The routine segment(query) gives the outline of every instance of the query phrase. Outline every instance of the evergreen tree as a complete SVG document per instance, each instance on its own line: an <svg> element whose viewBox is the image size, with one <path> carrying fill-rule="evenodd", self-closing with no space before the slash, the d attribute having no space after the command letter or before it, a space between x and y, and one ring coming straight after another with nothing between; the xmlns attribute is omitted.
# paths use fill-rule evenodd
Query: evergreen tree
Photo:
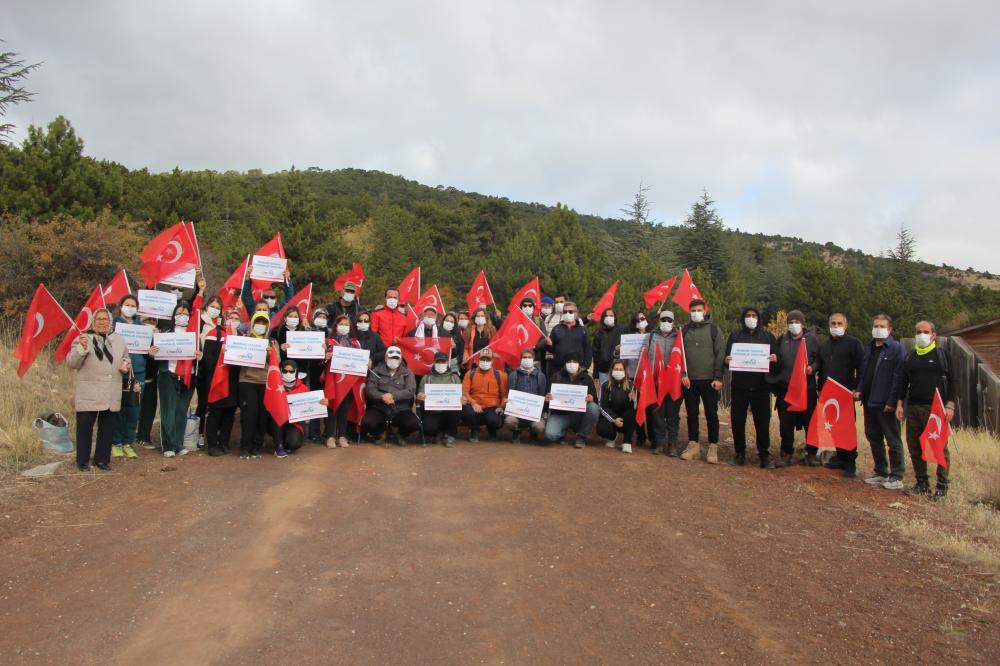
<svg viewBox="0 0 1000 666"><path fill-rule="evenodd" d="M690 213L683 223L682 230L678 239L676 254L679 261L690 270L699 267L703 267L717 284L725 280L727 271L727 259L723 239L724 226L714 207L715 202L710 198L706 190L693 205Z"/></svg>

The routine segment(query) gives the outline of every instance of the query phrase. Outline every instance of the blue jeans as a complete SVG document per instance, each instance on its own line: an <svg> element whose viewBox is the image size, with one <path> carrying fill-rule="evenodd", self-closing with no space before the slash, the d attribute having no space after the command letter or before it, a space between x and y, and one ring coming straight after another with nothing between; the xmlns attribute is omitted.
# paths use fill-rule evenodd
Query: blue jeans
<svg viewBox="0 0 1000 666"><path fill-rule="evenodd" d="M578 437L585 439L591 434L597 422L600 412L596 402L588 402L586 412L550 412L545 427L545 438L550 441L558 441L571 429L575 431Z"/></svg>
<svg viewBox="0 0 1000 666"><path fill-rule="evenodd" d="M122 404L120 410L115 417L115 424L112 441L113 445L133 444L136 439L136 435L140 412L140 405L128 405ZM145 377L137 373L135 373L135 380L140 387L144 386Z"/></svg>

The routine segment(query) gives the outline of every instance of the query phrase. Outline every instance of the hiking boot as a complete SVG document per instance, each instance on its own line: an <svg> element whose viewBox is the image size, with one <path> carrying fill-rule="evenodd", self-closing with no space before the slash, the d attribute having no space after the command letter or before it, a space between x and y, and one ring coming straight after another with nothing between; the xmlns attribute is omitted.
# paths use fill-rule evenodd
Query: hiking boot
<svg viewBox="0 0 1000 666"><path fill-rule="evenodd" d="M581 449L585 448L585 439L582 437L577 437L574 443L574 448Z"/></svg>
<svg viewBox="0 0 1000 666"><path fill-rule="evenodd" d="M122 445L113 445L111 454L113 458L121 458L125 456Z"/></svg>
<svg viewBox="0 0 1000 666"><path fill-rule="evenodd" d="M932 499L935 501L939 501L944 499L947 495L948 490L947 486L943 486L938 484L935 489Z"/></svg>
<svg viewBox="0 0 1000 666"><path fill-rule="evenodd" d="M137 443L142 449L152 450L157 447L148 441L138 441Z"/></svg>
<svg viewBox="0 0 1000 666"><path fill-rule="evenodd" d="M674 442L666 444L666 455L669 457L678 457L679 453L678 450L679 446L679 442Z"/></svg>
<svg viewBox="0 0 1000 666"><path fill-rule="evenodd" d="M94 462L94 466L103 471L110 471L111 467L110 463L102 462Z"/></svg>
<svg viewBox="0 0 1000 666"><path fill-rule="evenodd" d="M282 447L280 446L275 449L274 453L275 457L280 458L286 458L288 455L287 451Z"/></svg>
<svg viewBox="0 0 1000 666"><path fill-rule="evenodd" d="M666 451L667 448L666 445L657 445L652 451L652 455L663 455Z"/></svg>
<svg viewBox="0 0 1000 666"><path fill-rule="evenodd" d="M718 444L709 444L708 449L706 455L706 462L709 464L718 464Z"/></svg>
<svg viewBox="0 0 1000 666"><path fill-rule="evenodd" d="M811 467L820 467L822 464L817 455L815 454L807 454L805 462L806 466Z"/></svg>
<svg viewBox="0 0 1000 666"><path fill-rule="evenodd" d="M846 465L843 469L842 476L845 478L852 479L856 478L856 469L854 466L846 467Z"/></svg>
<svg viewBox="0 0 1000 666"><path fill-rule="evenodd" d="M730 465L743 467L746 463L746 459L744 454L736 454L729 462Z"/></svg>
<svg viewBox="0 0 1000 666"><path fill-rule="evenodd" d="M517 429L512 431L511 438L511 442L518 445L521 441L521 436L520 431L521 430Z"/></svg>
<svg viewBox="0 0 1000 666"><path fill-rule="evenodd" d="M889 478L881 475L875 474L870 477L865 479L864 478L864 483L871 485L883 485Z"/></svg>
<svg viewBox="0 0 1000 666"><path fill-rule="evenodd" d="M207 452L210 457L220 457L225 455L225 452L221 448L215 447L209 447Z"/></svg>
<svg viewBox="0 0 1000 666"><path fill-rule="evenodd" d="M456 442L455 438L447 434L444 439L444 446L447 448L454 448Z"/></svg>
<svg viewBox="0 0 1000 666"><path fill-rule="evenodd" d="M89 464L83 464L77 463L77 469L82 472L84 472L89 471L90 467Z"/></svg>
<svg viewBox="0 0 1000 666"><path fill-rule="evenodd" d="M764 457L759 459L759 467L762 469L772 470L777 468L774 462L769 459L769 457Z"/></svg>
<svg viewBox="0 0 1000 666"><path fill-rule="evenodd" d="M911 496L920 496L922 495L927 496L931 494L931 490L928 482L922 481L924 482L918 482L913 486L904 490L904 495Z"/></svg>
<svg viewBox="0 0 1000 666"><path fill-rule="evenodd" d="M632 453L632 447L630 443L626 442L622 444L621 451L624 453Z"/></svg>
<svg viewBox="0 0 1000 666"><path fill-rule="evenodd" d="M472 443L477 443L480 441L479 436L479 429L474 429L470 431L469 441Z"/></svg>
<svg viewBox="0 0 1000 666"><path fill-rule="evenodd" d="M784 454L775 464L775 468L782 468L791 467L793 464L793 454Z"/></svg>
<svg viewBox="0 0 1000 666"><path fill-rule="evenodd" d="M844 461L838 457L834 457L829 460L823 464L823 467L829 469L846 469Z"/></svg>
<svg viewBox="0 0 1000 666"><path fill-rule="evenodd" d="M137 453L131 444L125 444L121 447L126 458L138 458Z"/></svg>
<svg viewBox="0 0 1000 666"><path fill-rule="evenodd" d="M679 456L682 460L689 461L694 459L700 456L700 446L698 442L690 441L684 451Z"/></svg>
<svg viewBox="0 0 1000 666"><path fill-rule="evenodd" d="M904 486L902 480L898 479L889 479L882 484L883 489L898 491L903 490Z"/></svg>

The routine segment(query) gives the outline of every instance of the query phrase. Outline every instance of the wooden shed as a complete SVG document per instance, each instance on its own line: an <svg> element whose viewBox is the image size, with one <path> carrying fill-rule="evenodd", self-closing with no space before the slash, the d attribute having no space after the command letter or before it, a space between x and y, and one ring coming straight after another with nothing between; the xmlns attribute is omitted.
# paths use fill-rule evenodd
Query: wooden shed
<svg viewBox="0 0 1000 666"><path fill-rule="evenodd" d="M941 333L944 336L954 336L961 337L995 372L1000 371L1000 319Z"/></svg>
<svg viewBox="0 0 1000 666"><path fill-rule="evenodd" d="M1000 437L1000 318L991 321L950 331L941 335L948 336L950 353L954 363L953 370L959 399L963 401L956 414L962 426L981 427Z"/></svg>

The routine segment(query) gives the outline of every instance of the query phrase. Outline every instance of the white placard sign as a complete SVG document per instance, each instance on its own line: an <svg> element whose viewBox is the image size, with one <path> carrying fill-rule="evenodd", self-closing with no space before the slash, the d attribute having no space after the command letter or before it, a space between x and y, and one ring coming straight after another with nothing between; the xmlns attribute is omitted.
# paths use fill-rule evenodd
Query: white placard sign
<svg viewBox="0 0 1000 666"><path fill-rule="evenodd" d="M162 280L161 283L173 286L190 289L195 286L196 272L196 268L192 266L192 268L170 276Z"/></svg>
<svg viewBox="0 0 1000 666"><path fill-rule="evenodd" d="M261 368L266 366L269 338L259 338L229 335L225 341L224 363L228 365Z"/></svg>
<svg viewBox="0 0 1000 666"><path fill-rule="evenodd" d="M147 353L152 342L153 336L153 327L143 324L130 324L122 322L115 322L115 331L125 342L129 353L136 354L143 354Z"/></svg>
<svg viewBox="0 0 1000 666"><path fill-rule="evenodd" d="M138 302L137 312L140 317L153 317L159 319L172 319L174 310L177 304L177 298L173 293L169 292L154 290L138 290L137 294Z"/></svg>
<svg viewBox="0 0 1000 666"><path fill-rule="evenodd" d="M368 372L368 363L370 354L370 350L341 346L334 346L331 351L331 357L330 370L348 375L366 377Z"/></svg>
<svg viewBox="0 0 1000 666"><path fill-rule="evenodd" d="M730 353L731 358L729 366L731 371L769 373L770 365L769 357L771 353L771 347L767 344L741 343L733 343Z"/></svg>
<svg viewBox="0 0 1000 666"><path fill-rule="evenodd" d="M642 346L649 334L638 333L636 334L622 334L620 342L620 350L619 357L624 360L632 360L640 358L641 350Z"/></svg>
<svg viewBox="0 0 1000 666"><path fill-rule="evenodd" d="M153 336L153 345L157 347L156 360L195 360L197 350L197 334L193 332L156 332Z"/></svg>
<svg viewBox="0 0 1000 666"><path fill-rule="evenodd" d="M288 331L286 334L286 342L288 346L286 350L286 354L288 358L299 359L323 359L326 355L323 347L325 340L325 335L323 331Z"/></svg>
<svg viewBox="0 0 1000 666"><path fill-rule="evenodd" d="M254 255L252 258L252 266L250 274L251 279L271 281L272 282L283 282L287 261L285 258Z"/></svg>
<svg viewBox="0 0 1000 666"><path fill-rule="evenodd" d="M322 390L311 391L298 393L290 393L286 394L289 407L289 421L293 423L327 417L327 406L320 403L325 396Z"/></svg>
<svg viewBox="0 0 1000 666"><path fill-rule="evenodd" d="M425 396L424 405L424 411L461 411L462 407L461 401L462 393L462 384L425 384L423 391Z"/></svg>
<svg viewBox="0 0 1000 666"><path fill-rule="evenodd" d="M586 398L588 391L588 387L583 385L561 384L557 383L552 385L551 390L551 394L550 409L562 411L579 412L585 412L587 407Z"/></svg>
<svg viewBox="0 0 1000 666"><path fill-rule="evenodd" d="M544 396L540 396L516 390L510 390L508 394L507 401L505 408L505 415L534 422L539 421L543 410L545 400Z"/></svg>

